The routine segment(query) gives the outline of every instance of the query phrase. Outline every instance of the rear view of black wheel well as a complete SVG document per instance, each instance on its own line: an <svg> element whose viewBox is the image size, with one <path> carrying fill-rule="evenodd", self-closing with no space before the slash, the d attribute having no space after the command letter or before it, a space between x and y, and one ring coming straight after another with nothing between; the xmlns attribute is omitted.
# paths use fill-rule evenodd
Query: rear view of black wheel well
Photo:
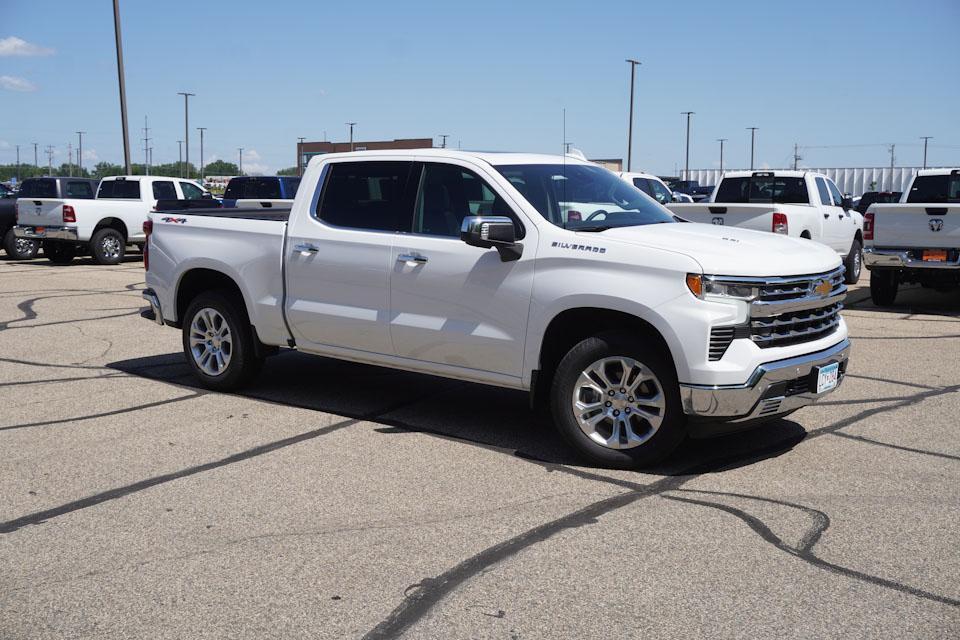
<svg viewBox="0 0 960 640"><path fill-rule="evenodd" d="M235 297L239 301L241 308L245 308L241 290L234 280L221 272L204 268L197 268L189 271L183 275L177 290L176 307L177 327L181 326L184 320L183 315L192 300L205 291L220 290L226 292Z"/></svg>

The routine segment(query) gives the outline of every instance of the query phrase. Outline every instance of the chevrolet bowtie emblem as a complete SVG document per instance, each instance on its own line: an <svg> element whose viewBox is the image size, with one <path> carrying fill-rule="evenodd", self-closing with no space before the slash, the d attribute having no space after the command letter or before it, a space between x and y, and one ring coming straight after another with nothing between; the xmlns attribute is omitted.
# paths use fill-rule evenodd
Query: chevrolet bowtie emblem
<svg viewBox="0 0 960 640"><path fill-rule="evenodd" d="M831 281L820 279L822 280L815 281L813 289L815 293L821 297L827 297L831 292L833 288Z"/></svg>

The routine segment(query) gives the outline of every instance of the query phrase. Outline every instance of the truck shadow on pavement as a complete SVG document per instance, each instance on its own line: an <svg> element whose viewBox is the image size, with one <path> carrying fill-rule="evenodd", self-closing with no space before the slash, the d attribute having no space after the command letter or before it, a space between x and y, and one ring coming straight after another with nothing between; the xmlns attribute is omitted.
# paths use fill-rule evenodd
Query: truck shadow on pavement
<svg viewBox="0 0 960 640"><path fill-rule="evenodd" d="M903 314L909 319L914 315L940 316L960 319L960 289L944 292L922 287L918 285L901 285L898 295L894 304L886 307L878 307L872 301L870 296L869 287L860 287L850 292L844 308L849 311L861 311L895 313Z"/></svg>
<svg viewBox="0 0 960 640"><path fill-rule="evenodd" d="M529 409L527 393L440 378L422 374L342 361L288 351L268 359L259 377L246 390L233 394L221 394L226 398L234 396L343 416L352 424L363 421L375 423L374 431L385 438L396 438L411 433L420 433L475 446L550 467L561 466L585 466L585 462L563 442L552 426ZM791 420L777 420L746 431L703 440L690 439L662 464L644 470L645 474L668 475L685 474L693 463L724 458L726 470L789 451L806 437L806 430ZM199 386L180 352L109 363L107 367L121 372L194 390L187 398L213 393ZM757 458L758 452L770 450Z"/></svg>

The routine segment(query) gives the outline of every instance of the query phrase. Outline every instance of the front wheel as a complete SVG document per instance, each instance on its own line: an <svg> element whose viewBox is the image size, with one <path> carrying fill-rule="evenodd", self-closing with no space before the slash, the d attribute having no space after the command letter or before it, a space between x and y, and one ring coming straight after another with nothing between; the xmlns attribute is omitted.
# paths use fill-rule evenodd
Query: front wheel
<svg viewBox="0 0 960 640"><path fill-rule="evenodd" d="M249 382L260 370L263 360L256 355L254 345L255 338L242 302L236 296L224 291L209 291L199 295L190 303L183 317L182 338L184 352L189 365L203 386L216 391L228 391L240 388Z"/></svg>
<svg viewBox="0 0 960 640"><path fill-rule="evenodd" d="M854 239L853 243L847 256L844 261L845 271L845 284L856 284L861 274L862 266L862 244L859 239Z"/></svg>
<svg viewBox="0 0 960 640"><path fill-rule="evenodd" d="M96 263L103 265L112 265L120 263L123 259L125 254L125 239L122 233L112 228L102 228L94 233L90 241L90 251Z"/></svg>
<svg viewBox="0 0 960 640"><path fill-rule="evenodd" d="M668 354L661 349L624 332L610 332L586 339L574 346L559 363L551 390L551 406L555 424L562 437L590 462L613 468L633 468L654 464L669 455L686 436L686 419L681 407L677 378Z"/></svg>
<svg viewBox="0 0 960 640"><path fill-rule="evenodd" d="M899 272L895 269L873 269L870 273L870 285L871 299L876 306L892 306L897 296L899 284Z"/></svg>
<svg viewBox="0 0 960 640"><path fill-rule="evenodd" d="M69 264L76 255L76 247L70 243L61 242L45 241L43 245L44 256L51 262L58 265L62 265Z"/></svg>
<svg viewBox="0 0 960 640"><path fill-rule="evenodd" d="M23 260L35 258L39 251L39 243L35 240L27 238L17 238L13 229L9 229L4 236L3 245L7 254L11 259L18 260Z"/></svg>

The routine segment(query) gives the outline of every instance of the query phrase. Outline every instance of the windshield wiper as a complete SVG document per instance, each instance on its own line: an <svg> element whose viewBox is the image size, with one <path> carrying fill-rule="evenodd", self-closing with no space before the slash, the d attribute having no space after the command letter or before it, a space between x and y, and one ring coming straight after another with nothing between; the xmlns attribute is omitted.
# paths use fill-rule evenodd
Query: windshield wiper
<svg viewBox="0 0 960 640"><path fill-rule="evenodd" d="M624 225L593 225L591 226L587 226L569 227L568 230L590 232L600 232L608 230L617 227Z"/></svg>

